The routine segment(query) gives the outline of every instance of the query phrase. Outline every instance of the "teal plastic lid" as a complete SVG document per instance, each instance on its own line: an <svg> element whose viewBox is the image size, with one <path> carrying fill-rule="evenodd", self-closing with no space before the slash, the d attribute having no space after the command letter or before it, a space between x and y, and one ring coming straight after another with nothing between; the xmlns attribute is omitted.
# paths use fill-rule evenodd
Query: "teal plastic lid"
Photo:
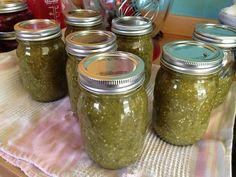
<svg viewBox="0 0 236 177"><path fill-rule="evenodd" d="M227 48L231 48L236 47L236 28L230 26L218 24L197 24L195 28L195 30L193 34L193 39L198 41L205 42L211 44L217 45L219 47Z"/></svg>
<svg viewBox="0 0 236 177"><path fill-rule="evenodd" d="M193 75L205 75L217 73L221 68L222 66L223 53L221 49L217 47L199 42L195 41L175 41L164 45L163 50L163 56L161 60L161 64L162 64L168 68L177 72Z"/></svg>

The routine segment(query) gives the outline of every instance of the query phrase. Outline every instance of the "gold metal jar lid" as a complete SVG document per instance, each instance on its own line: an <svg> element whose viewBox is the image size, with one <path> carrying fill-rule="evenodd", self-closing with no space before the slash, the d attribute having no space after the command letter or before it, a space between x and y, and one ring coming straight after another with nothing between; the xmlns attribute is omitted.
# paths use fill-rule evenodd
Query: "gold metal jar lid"
<svg viewBox="0 0 236 177"><path fill-rule="evenodd" d="M115 51L117 48L116 39L116 35L113 33L108 31L96 30L91 30L87 31L82 31L76 32L69 34L66 38L66 49L69 54L80 57L84 57L89 55L92 54L106 52L111 51Z"/></svg>
<svg viewBox="0 0 236 177"><path fill-rule="evenodd" d="M144 62L137 56L133 54L125 52L110 52L106 53L91 55L87 57L81 61L78 67L78 71L80 80L80 85L85 89L91 92L99 94L120 94L130 92L142 86L145 79L144 70Z"/></svg>
<svg viewBox="0 0 236 177"><path fill-rule="evenodd" d="M10 13L22 11L27 9L28 8L27 5L26 1L22 0L3 0L5 1L0 1L0 14L6 13Z"/></svg>
<svg viewBox="0 0 236 177"><path fill-rule="evenodd" d="M16 38L23 41L40 41L52 39L57 37L61 36L61 30L59 25L55 20L43 19L35 19L33 20L28 20L17 23L14 27L16 35Z"/></svg>
<svg viewBox="0 0 236 177"><path fill-rule="evenodd" d="M102 16L97 12L93 10L83 9L76 9L78 10L70 11L65 13L65 23L70 25L73 26L87 27L94 26L98 25L102 23Z"/></svg>

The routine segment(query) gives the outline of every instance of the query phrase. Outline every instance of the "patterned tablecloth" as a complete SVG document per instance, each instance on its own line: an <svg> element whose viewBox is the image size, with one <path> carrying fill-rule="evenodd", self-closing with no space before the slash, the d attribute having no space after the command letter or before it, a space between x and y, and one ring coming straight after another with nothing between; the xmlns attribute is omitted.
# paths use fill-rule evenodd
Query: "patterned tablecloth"
<svg viewBox="0 0 236 177"><path fill-rule="evenodd" d="M20 168L27 175L31 177L63 176L64 177L145 177L231 177L231 158L233 131L236 103L236 83L233 84L229 93L226 101L212 112L211 117L210 124L207 131L202 140L192 146L188 146L182 147L170 145L159 139L152 130L149 130L146 137L143 151L137 162L124 169L116 170L107 170L100 167L90 160L84 149L80 134L79 121L72 115L68 97L52 103L40 103L32 100L22 86L19 77L19 69L16 62L15 50L14 52L0 54L0 152L0 156L12 164ZM152 80L147 91L149 95L150 111L151 112L152 94L155 76L158 68L155 64L153 67Z"/></svg>

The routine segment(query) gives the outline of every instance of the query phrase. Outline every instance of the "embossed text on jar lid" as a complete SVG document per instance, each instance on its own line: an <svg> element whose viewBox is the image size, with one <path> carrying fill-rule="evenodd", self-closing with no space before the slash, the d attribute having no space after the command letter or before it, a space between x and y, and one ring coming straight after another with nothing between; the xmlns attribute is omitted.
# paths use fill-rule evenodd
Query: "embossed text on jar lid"
<svg viewBox="0 0 236 177"><path fill-rule="evenodd" d="M61 35L61 30L59 25L55 20L41 19L36 19L32 20L28 20L17 23L14 27L16 34L16 38L20 40L27 41L40 41L47 40L58 37Z"/></svg>
<svg viewBox="0 0 236 177"><path fill-rule="evenodd" d="M177 72L193 75L200 75L213 74L218 72L222 67L222 65L223 53L221 49L212 45L208 45L200 42L194 41L174 41L176 42L171 42L163 46L163 55L161 59L161 64L162 64L168 68Z"/></svg>
<svg viewBox="0 0 236 177"><path fill-rule="evenodd" d="M78 67L78 71L80 80L80 85L87 90L99 94L119 94L129 92L135 90L143 84L145 78L144 71L144 62L137 56L133 54L125 52L110 52L104 53L99 54L91 55L87 57L81 61Z"/></svg>
<svg viewBox="0 0 236 177"><path fill-rule="evenodd" d="M85 27L94 26L98 25L102 23L102 16L97 12L93 10L83 9L79 9L71 11L65 13L65 20L66 24L68 24L72 26L78 26Z"/></svg>
<svg viewBox="0 0 236 177"><path fill-rule="evenodd" d="M195 30L193 34L193 39L211 44L213 44L219 47L228 48L236 47L236 28L230 26L218 24L197 24L195 28Z"/></svg>
<svg viewBox="0 0 236 177"><path fill-rule="evenodd" d="M69 54L80 57L84 57L90 54L101 53L103 52L114 51L117 49L116 41L116 37L114 33L106 31L96 30L90 30L88 31L82 31L76 32L69 34L66 38L66 49Z"/></svg>
<svg viewBox="0 0 236 177"><path fill-rule="evenodd" d="M28 8L27 5L26 1L22 0L3 0L5 1L0 1L0 14L5 13L10 13L22 11Z"/></svg>
<svg viewBox="0 0 236 177"><path fill-rule="evenodd" d="M125 35L130 36L138 36L148 34L152 32L152 23L150 19L144 17L134 16L124 16L126 17L121 17L113 19L112 22L112 31L117 34Z"/></svg>

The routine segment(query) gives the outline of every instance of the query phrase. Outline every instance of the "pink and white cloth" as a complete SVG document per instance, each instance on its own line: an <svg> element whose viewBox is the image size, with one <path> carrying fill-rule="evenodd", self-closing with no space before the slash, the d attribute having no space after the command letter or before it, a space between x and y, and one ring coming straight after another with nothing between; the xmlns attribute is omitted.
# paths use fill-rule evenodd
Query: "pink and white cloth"
<svg viewBox="0 0 236 177"><path fill-rule="evenodd" d="M188 146L182 147L170 145L161 140L150 130L146 137L143 151L138 161L126 168L118 170L107 170L100 167L91 160L86 153L80 135L80 130L79 121L72 115L68 97L62 99L51 103L40 103L32 100L23 88L19 79L19 69L16 62L15 51L0 54L0 152L0 156L12 164L18 167L29 177L46 177L50 176L55 177L231 177L231 157L233 133L233 128L236 106L236 82L232 86L226 101L212 112L210 124L204 138L193 146ZM149 99L151 108L153 84L158 67L153 65L152 83L149 86Z"/></svg>

